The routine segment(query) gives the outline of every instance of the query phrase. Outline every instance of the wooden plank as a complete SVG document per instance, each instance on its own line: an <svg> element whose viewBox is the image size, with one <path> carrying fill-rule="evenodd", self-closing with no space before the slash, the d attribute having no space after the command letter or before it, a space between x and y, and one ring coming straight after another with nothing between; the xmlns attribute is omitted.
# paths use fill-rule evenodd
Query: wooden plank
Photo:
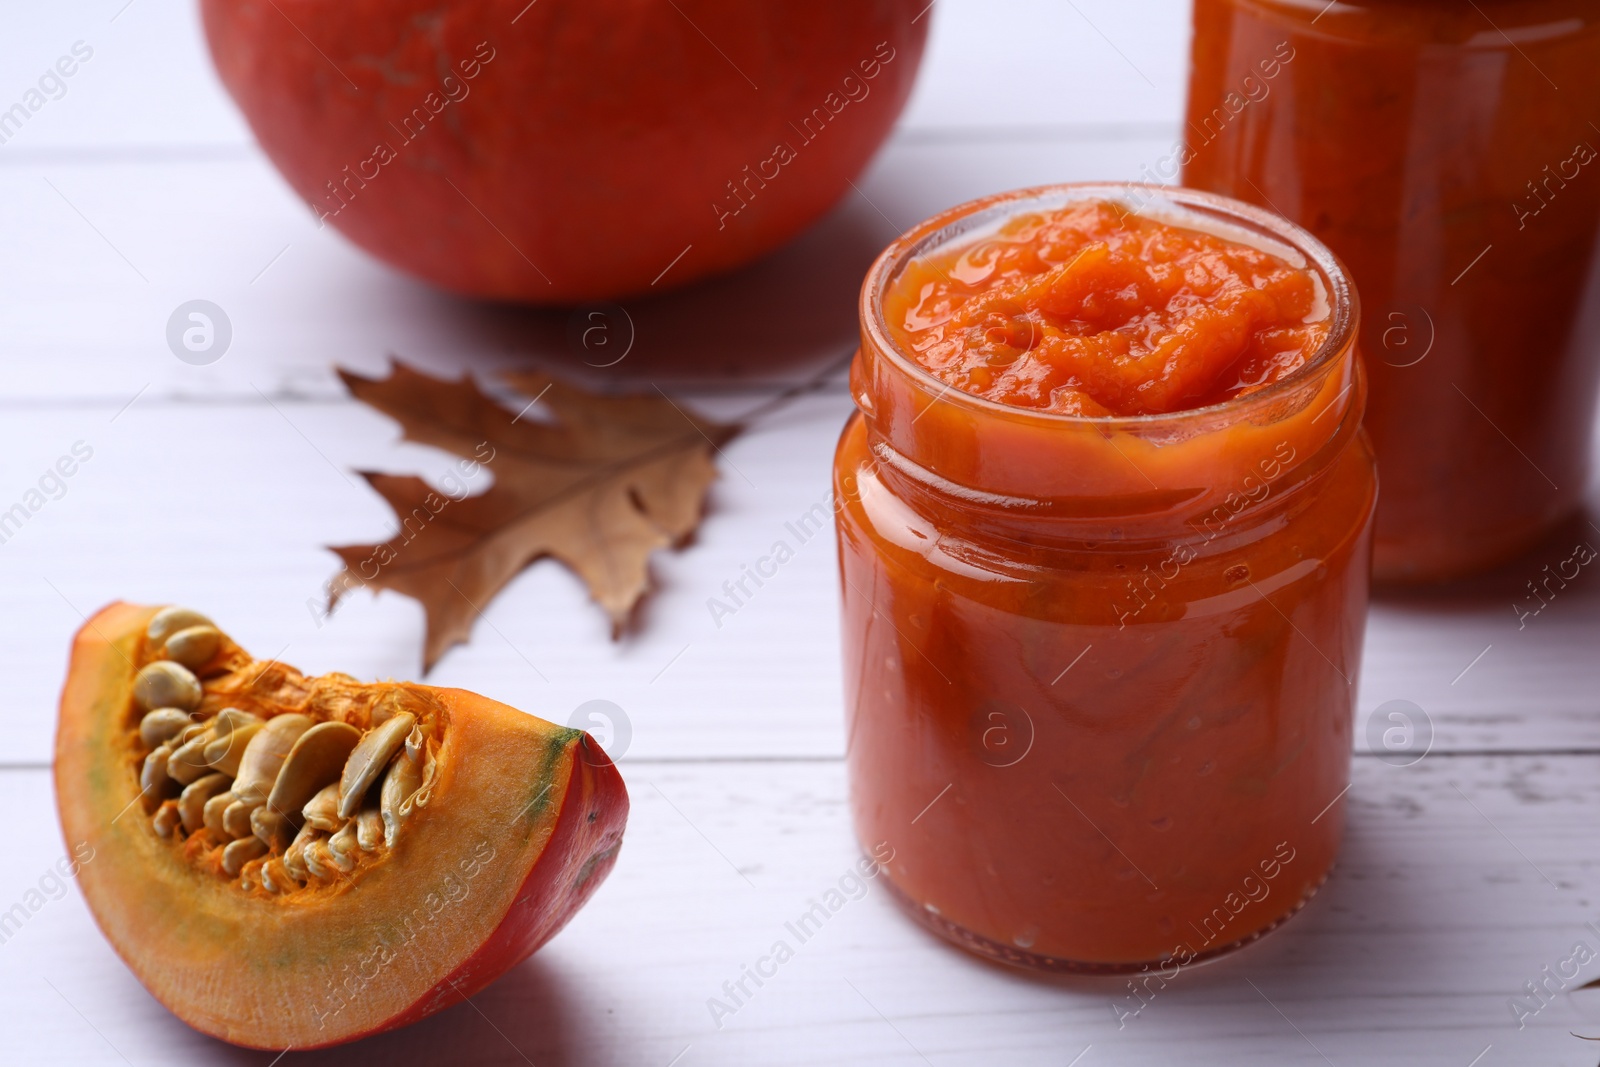
<svg viewBox="0 0 1600 1067"><path fill-rule="evenodd" d="M1464 1067L1491 1046L1479 1063L1591 1064L1593 1049L1568 1033L1600 1033L1600 994L1559 991L1519 1029L1508 1002L1583 944L1600 951L1600 856L1591 827L1600 795L1600 757L1442 757L1401 769L1358 758L1343 859L1321 894L1279 933L1214 965L1183 971L1120 1028L1113 1006L1128 990L1116 980L1039 980L981 963L934 940L900 916L874 883L839 908L802 944L784 926L846 876L855 860L838 763L635 764L626 768L634 808L627 841L612 879L566 932L530 962L477 998L407 1031L299 1061L386 1064L454 1060L491 1063L678 1064L957 1063L1067 1064L1096 1065L1167 1063L1398 1063ZM0 951L0 988L10 1009L30 1023L7 1039L13 1054L72 1063L214 1061L222 1047L187 1030L140 990L97 933L75 891L32 912ZM61 855L46 773L0 772L0 800L20 818L0 882L0 911L23 899ZM795 955L717 1027L707 1002L783 939ZM1600 975L1593 960L1567 986Z"/></svg>
<svg viewBox="0 0 1600 1067"><path fill-rule="evenodd" d="M94 454L0 549L0 568L17 608L0 619L11 640L0 658L29 680L0 713L17 735L6 750L9 760L48 759L54 705L70 634L90 611L111 600L180 601L203 607L260 657L276 656L315 672L340 669L366 676L418 676L422 621L420 607L402 597L359 593L332 618L321 620L323 585L340 564L321 544L381 542L393 523L385 505L349 468L405 469L424 449L394 449L395 428L376 414L347 404L172 405L140 402L111 421L112 409L43 412L7 420L0 439L17 446L7 459L6 508L78 441ZM832 521L826 502L832 443L850 402L838 393L802 400L731 444L707 519L694 547L656 557L659 592L643 607L637 632L613 644L607 622L572 575L551 561L535 566L489 606L472 645L446 657L429 680L469 687L560 721L589 699L615 700L631 719L637 751L657 755L835 752L839 746L836 616L831 528L803 540L784 526L825 501L808 530ZM782 538L796 556L732 617L716 618L706 603ZM425 465L436 479L449 471L449 461L434 452Z"/></svg>
<svg viewBox="0 0 1600 1067"><path fill-rule="evenodd" d="M59 0L54 3L19 6L8 12L7 32L0 40L0 68L9 74L0 90L0 111L12 107L48 71L73 70L59 85L46 81L41 94L44 100L0 147L0 167L22 156L57 158L88 153L106 156L145 154L150 148L177 149L246 144L250 134L220 86L206 51L196 5L129 0ZM82 60L58 69L55 65L63 55Z"/></svg>
<svg viewBox="0 0 1600 1067"><path fill-rule="evenodd" d="M1108 124L1174 123L1180 117L1186 89L1191 6L1188 0L1147 0L1136 4L1107 0L941 0L929 11L933 21L925 66L902 123L909 129L995 129Z"/></svg>
<svg viewBox="0 0 1600 1067"><path fill-rule="evenodd" d="M142 399L123 410L111 405L10 412L0 426L0 512L24 500L51 466L81 441L94 455L0 547L0 570L14 609L0 616L0 665L14 681L0 714L11 760L48 760L55 699L70 635L85 613L112 599L188 602L213 614L259 656L281 656L309 671L344 670L363 677L417 676L422 619L417 604L395 595L358 594L332 619L318 620L322 586L339 564L322 544L378 542L392 533L394 518L351 470L416 471L450 488L451 460L437 451L397 443L394 424L355 403L269 400L257 395L251 403L191 403ZM728 445L705 522L691 546L655 558L658 591L644 604L636 630L617 644L575 578L554 563L537 564L490 604L470 643L444 658L432 680L472 688L549 718L564 719L588 699L611 699L631 718L634 757L838 755L842 750L835 554L831 533L800 539L800 519L820 503L826 515L833 442L851 407L847 395L835 390L799 400ZM1567 556L1570 545L1561 540L1447 600L1381 600L1372 612L1358 702L1357 745L1367 747L1369 718L1390 700L1412 701L1440 751L1600 749L1600 718L1592 713L1600 663L1590 652L1600 628L1600 583L1587 568L1522 628L1511 606L1525 583ZM731 615L712 613L710 599L735 603L723 587L782 541L795 555ZM712 414L733 416L756 398L701 399ZM1372 737L1390 727L1385 710Z"/></svg>
<svg viewBox="0 0 1600 1067"><path fill-rule="evenodd" d="M938 0L921 18L931 21L931 35L917 87L902 121L910 129L1115 125L1175 121L1182 107L1189 29L1189 0L1149 0L1134 6L1111 0L1081 0L1065 5L1045 0ZM249 130L215 77L194 6L138 0L61 0L20 7L8 16L7 33L0 41L0 68L13 74L0 92L11 94L0 110L14 102L77 41L92 49L92 57L40 108L9 143L0 146L0 166L16 158L68 158L89 153L105 158L143 157L152 149L182 151L249 144Z"/></svg>
<svg viewBox="0 0 1600 1067"><path fill-rule="evenodd" d="M574 311L481 306L436 292L384 268L315 220L259 155L149 162L53 162L0 166L0 217L11 253L0 263L0 301L11 351L5 404L91 398L119 405L142 390L147 398L240 399L258 395L342 397L332 363L374 371L394 352L439 373L484 372L531 359L548 360L609 387L660 382L711 390L801 380L853 349L858 334L857 291L868 264L894 235L932 213L995 190L1059 181L1133 178L1170 148L1169 136L1104 133L1074 138L1019 136L1011 140L902 138L892 141L836 210L791 245L745 271L654 299L627 300L614 332L633 337L625 359L614 365L575 342ZM214 363L191 367L169 349L167 322L181 304L200 297L220 306L232 332L229 346Z"/></svg>

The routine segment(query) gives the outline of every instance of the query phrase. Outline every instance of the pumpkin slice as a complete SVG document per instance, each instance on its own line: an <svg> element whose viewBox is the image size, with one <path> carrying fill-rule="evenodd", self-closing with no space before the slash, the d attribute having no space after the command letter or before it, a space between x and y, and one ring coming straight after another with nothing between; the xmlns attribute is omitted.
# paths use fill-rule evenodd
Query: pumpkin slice
<svg viewBox="0 0 1600 1067"><path fill-rule="evenodd" d="M237 1045L268 1049L324 1047L415 1022L477 992L552 937L597 888L616 860L629 804L620 774L592 738L465 691L391 682L365 684L339 673L311 679L280 663L257 661L224 635L193 632L212 624L194 612L117 603L90 619L76 637L61 703L55 765L58 810L67 842L94 849L78 878L90 908L112 946L151 993L192 1027Z"/></svg>

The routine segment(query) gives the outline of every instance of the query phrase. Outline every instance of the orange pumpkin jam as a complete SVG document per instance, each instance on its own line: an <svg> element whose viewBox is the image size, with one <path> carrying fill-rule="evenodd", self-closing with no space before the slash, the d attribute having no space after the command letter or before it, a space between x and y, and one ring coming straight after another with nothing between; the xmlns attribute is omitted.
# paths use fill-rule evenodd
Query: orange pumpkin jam
<svg viewBox="0 0 1600 1067"><path fill-rule="evenodd" d="M902 349L952 387L1007 405L1085 416L1162 414L1220 403L1278 381L1304 366L1328 336L1327 304L1313 273L1261 247L1127 212L1118 205L1098 200L1012 218L993 236L909 264L897 285L884 297L887 323Z"/></svg>

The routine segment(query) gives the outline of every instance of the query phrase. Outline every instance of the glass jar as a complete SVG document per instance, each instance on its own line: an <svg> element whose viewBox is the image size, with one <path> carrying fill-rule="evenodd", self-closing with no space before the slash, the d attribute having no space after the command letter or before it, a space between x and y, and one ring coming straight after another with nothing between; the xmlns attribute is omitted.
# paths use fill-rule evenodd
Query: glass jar
<svg viewBox="0 0 1600 1067"><path fill-rule="evenodd" d="M1595 271L1600 218L1600 127L1600 4L1585 0L1196 0L1186 142L1178 148L1184 183L1273 208L1312 231L1344 259L1362 293L1372 393L1366 418L1386 488L1375 528L1375 575L1390 582L1440 581L1486 568L1530 547L1580 504L1585 487L1600 360L1600 278Z"/></svg>
<svg viewBox="0 0 1600 1067"><path fill-rule="evenodd" d="M890 893L925 926L973 951L1015 964L1058 971L1115 972L1209 957L1252 940L1300 908L1327 876L1341 835L1368 580L1375 472L1360 422L1366 387L1354 346L1359 316L1356 293L1335 257L1309 234L1265 211L1207 194L1153 185L1070 185L1008 193L966 204L922 223L891 245L870 268L860 296L861 348L851 374L856 406L837 447L834 484L842 580L849 784L858 839L885 863ZM1055 210L1079 197L1120 202L1127 211L1257 244L1314 271L1329 304L1329 338L1307 365L1278 383L1222 404L1164 415L1091 419L1005 406L946 386L896 347L884 320L884 297L909 261L980 235L1021 212Z"/></svg>

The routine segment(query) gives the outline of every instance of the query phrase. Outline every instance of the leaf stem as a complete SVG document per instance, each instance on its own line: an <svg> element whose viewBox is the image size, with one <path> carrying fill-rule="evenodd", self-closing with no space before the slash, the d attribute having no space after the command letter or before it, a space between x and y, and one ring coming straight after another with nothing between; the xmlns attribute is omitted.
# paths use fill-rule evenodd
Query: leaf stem
<svg viewBox="0 0 1600 1067"><path fill-rule="evenodd" d="M741 427L784 407L795 399L821 389L836 372L849 366L856 355L856 350L852 349L841 358L832 362L808 379L791 385L737 417L734 422Z"/></svg>

